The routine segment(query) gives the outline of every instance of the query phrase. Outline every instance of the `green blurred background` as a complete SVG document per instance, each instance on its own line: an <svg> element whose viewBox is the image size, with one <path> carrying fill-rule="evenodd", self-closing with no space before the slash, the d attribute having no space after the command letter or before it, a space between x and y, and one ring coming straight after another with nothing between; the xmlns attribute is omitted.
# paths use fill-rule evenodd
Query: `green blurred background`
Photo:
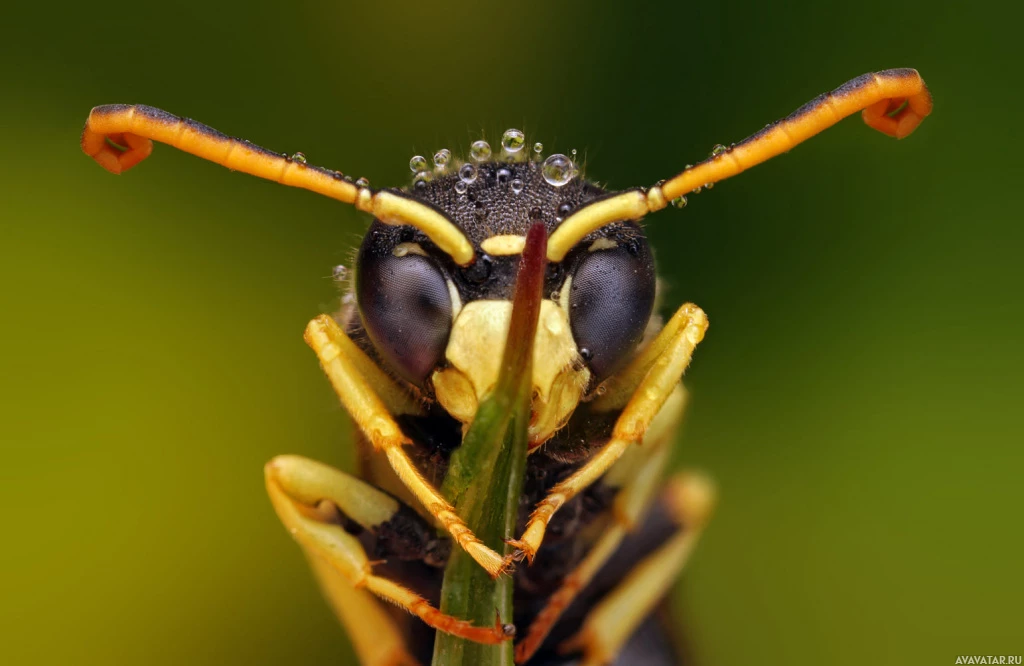
<svg viewBox="0 0 1024 666"><path fill-rule="evenodd" d="M1009 3L788 3L781 5L526 3L125 3L103 3L21 3L4 9L0 269L4 295L0 383L0 662L12 664L337 664L352 660L346 643L264 495L261 465L275 454L294 451L341 466L351 460L346 419L300 335L308 318L338 303L330 268L349 261L368 218L337 202L241 176L159 145L149 163L117 179L80 154L77 137L90 107L105 102L143 102L196 118L234 135L387 185L408 183L408 157L447 146L460 153L484 130L493 143L511 125L558 153L579 148L590 176L617 188L655 182L862 72L900 66L918 67L935 93L935 113L912 138L895 142L851 119L791 153L648 220L672 307L690 299L705 308L713 323L690 372L692 407L676 463L706 468L721 482L721 506L676 594L685 610L681 625L700 664L944 664L964 653L1024 653L1022 342L1021 107L1020 5Z"/></svg>

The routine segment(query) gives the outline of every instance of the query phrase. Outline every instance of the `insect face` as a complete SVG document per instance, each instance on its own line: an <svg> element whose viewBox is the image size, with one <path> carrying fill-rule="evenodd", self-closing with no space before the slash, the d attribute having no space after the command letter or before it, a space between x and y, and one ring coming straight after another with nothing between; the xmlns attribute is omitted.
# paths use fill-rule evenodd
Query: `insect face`
<svg viewBox="0 0 1024 666"><path fill-rule="evenodd" d="M448 413L467 425L474 417L480 400L492 390L500 371L500 350L504 347L511 313L511 295L527 229L538 219L552 232L573 212L605 196L602 189L575 174L566 179L553 178L543 163L529 161L468 162L432 180L418 179L410 196L431 206L457 228L474 248L476 260L468 266L460 266L421 231L410 225L394 226L375 220L364 240L357 259L356 291L361 323L376 352L398 376L437 400ZM613 373L637 346L652 314L655 286L654 257L638 224L624 221L609 224L584 236L559 262L550 263L534 347L532 447L547 441L567 420L581 400L602 379Z"/></svg>

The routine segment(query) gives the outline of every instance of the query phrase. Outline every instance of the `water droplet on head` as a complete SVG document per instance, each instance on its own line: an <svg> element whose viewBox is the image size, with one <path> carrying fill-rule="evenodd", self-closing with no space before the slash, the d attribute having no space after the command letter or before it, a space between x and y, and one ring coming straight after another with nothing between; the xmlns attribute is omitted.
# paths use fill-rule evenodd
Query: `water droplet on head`
<svg viewBox="0 0 1024 666"><path fill-rule="evenodd" d="M471 143L470 154L472 159L478 162L482 162L488 160L491 155L491 146L484 140L479 140Z"/></svg>
<svg viewBox="0 0 1024 666"><path fill-rule="evenodd" d="M711 151L711 156L714 157L722 154L728 151L728 149L725 145L721 144L716 144Z"/></svg>
<svg viewBox="0 0 1024 666"><path fill-rule="evenodd" d="M502 147L504 151L511 154L519 152L525 144L525 135L521 130L510 128L503 133L501 140Z"/></svg>
<svg viewBox="0 0 1024 666"><path fill-rule="evenodd" d="M344 281L347 276L347 268L342 265L336 265L333 270L333 278L337 281Z"/></svg>
<svg viewBox="0 0 1024 666"><path fill-rule="evenodd" d="M369 187L369 181L366 177L361 177L355 181L355 185L361 188Z"/></svg>
<svg viewBox="0 0 1024 666"><path fill-rule="evenodd" d="M420 155L416 155L410 159L409 166L411 171L415 174L422 171L426 169L428 165L427 164L426 158Z"/></svg>
<svg viewBox="0 0 1024 666"><path fill-rule="evenodd" d="M533 147L533 150L536 155L539 156L542 154L544 146L541 142L536 142Z"/></svg>
<svg viewBox="0 0 1024 666"><path fill-rule="evenodd" d="M579 349L579 353L581 357L584 361L589 361L592 359L593 355L592 351L589 348L583 347Z"/></svg>
<svg viewBox="0 0 1024 666"><path fill-rule="evenodd" d="M466 193L468 186L465 180L458 180L455 184L454 188L457 193L462 194Z"/></svg>
<svg viewBox="0 0 1024 666"><path fill-rule="evenodd" d="M507 168L504 167L497 170L496 174L496 178L499 183L506 183L511 177L511 171Z"/></svg>
<svg viewBox="0 0 1024 666"><path fill-rule="evenodd" d="M545 181L549 184L556 187L561 187L565 185L575 176L576 172L575 166L572 160L564 154L553 154L544 161L541 168L542 175Z"/></svg>
<svg viewBox="0 0 1024 666"><path fill-rule="evenodd" d="M566 217L572 210L573 206L568 202L564 202L558 206L557 212L560 217Z"/></svg>
<svg viewBox="0 0 1024 666"><path fill-rule="evenodd" d="M570 154L574 161L577 156L577 151L574 147L572 150L571 148Z"/></svg>
<svg viewBox="0 0 1024 666"><path fill-rule="evenodd" d="M471 163L465 163L459 170L459 176L460 180L469 183L474 182L477 178L478 171L475 165Z"/></svg>
<svg viewBox="0 0 1024 666"><path fill-rule="evenodd" d="M516 178L511 181L510 186L513 193L518 194L523 191L524 186L524 182L520 179Z"/></svg>
<svg viewBox="0 0 1024 666"><path fill-rule="evenodd" d="M444 148L435 153L433 157L433 161L435 168L442 171L445 170L451 159L451 154L448 149Z"/></svg>
<svg viewBox="0 0 1024 666"><path fill-rule="evenodd" d="M413 178L414 187L418 189L424 189L428 183L433 180L433 176L431 172L424 170L417 173Z"/></svg>
<svg viewBox="0 0 1024 666"><path fill-rule="evenodd" d="M686 196L681 196L672 200L671 203L674 207L679 208L684 208L688 202Z"/></svg>
<svg viewBox="0 0 1024 666"><path fill-rule="evenodd" d="M290 160L297 163L302 164L307 164L307 159L303 152L296 152L290 156Z"/></svg>

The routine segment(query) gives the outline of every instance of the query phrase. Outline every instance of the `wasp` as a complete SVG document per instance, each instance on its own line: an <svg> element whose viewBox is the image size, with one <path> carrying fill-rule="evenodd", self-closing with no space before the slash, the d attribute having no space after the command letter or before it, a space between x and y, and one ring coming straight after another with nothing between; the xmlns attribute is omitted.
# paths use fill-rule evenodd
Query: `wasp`
<svg viewBox="0 0 1024 666"><path fill-rule="evenodd" d="M374 217L358 251L347 303L337 315L321 315L309 322L304 334L358 432L357 443L366 453L358 477L299 456L281 456L266 464L267 493L282 522L302 547L331 606L343 623L363 664L374 666L428 662L435 636L454 636L478 645L513 646L516 663L673 663L670 636L653 621L653 611L684 566L710 516L714 485L703 475L683 471L661 481L688 397L680 380L709 324L701 308L686 303L664 322L655 311L658 283L654 256L640 223L646 216L784 152L859 110L869 126L898 139L909 135L932 110L931 95L915 69L893 69L859 76L732 146L716 146L709 158L652 187L610 192L581 175L572 156L533 154L519 130L505 132L500 154L478 140L464 162L441 150L431 171L424 158L413 158L413 187L372 189L366 181L308 164L303 154L281 155L187 119L144 105L105 105L91 110L81 140L83 151L112 173L121 173L147 158L156 140L235 170L332 197ZM507 532L499 543L480 538L441 487L488 397L509 380L522 388L528 415L522 430L528 451ZM455 616L439 605L445 565L462 552L494 580L511 580L514 604L491 625ZM498 482L489 500L507 501ZM406 613L388 611L381 599ZM505 363L518 352L519 366Z"/></svg>

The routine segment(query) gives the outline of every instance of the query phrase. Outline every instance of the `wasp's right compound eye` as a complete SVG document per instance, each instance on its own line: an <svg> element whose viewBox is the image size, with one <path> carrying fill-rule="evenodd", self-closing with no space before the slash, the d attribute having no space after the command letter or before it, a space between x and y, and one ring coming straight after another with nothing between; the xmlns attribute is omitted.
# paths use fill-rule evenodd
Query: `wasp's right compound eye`
<svg viewBox="0 0 1024 666"><path fill-rule="evenodd" d="M372 253L364 246L359 257L356 279L357 302L364 326L372 342L383 358L401 377L419 385L442 360L452 325L452 302L445 277L434 261L420 254L407 253L403 256Z"/></svg>

